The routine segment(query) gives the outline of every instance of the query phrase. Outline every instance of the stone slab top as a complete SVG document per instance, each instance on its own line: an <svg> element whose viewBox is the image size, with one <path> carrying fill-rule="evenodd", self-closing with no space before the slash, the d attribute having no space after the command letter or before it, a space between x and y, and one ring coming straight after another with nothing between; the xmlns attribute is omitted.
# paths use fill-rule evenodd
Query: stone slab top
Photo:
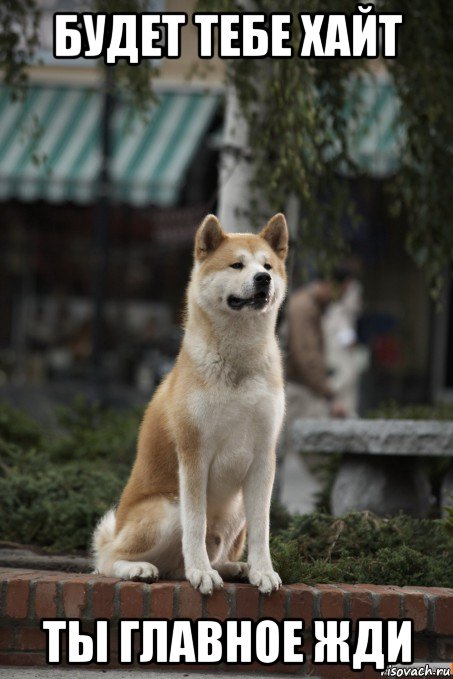
<svg viewBox="0 0 453 679"><path fill-rule="evenodd" d="M446 456L453 457L453 421L362 419L335 420L331 419L298 419L293 424L290 434L292 442L300 452L313 453L342 453L401 456Z"/></svg>

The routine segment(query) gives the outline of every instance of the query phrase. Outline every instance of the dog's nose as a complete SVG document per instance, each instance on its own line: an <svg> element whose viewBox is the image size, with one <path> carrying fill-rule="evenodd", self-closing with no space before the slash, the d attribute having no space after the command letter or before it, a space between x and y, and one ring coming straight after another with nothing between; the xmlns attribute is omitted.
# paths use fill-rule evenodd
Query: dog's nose
<svg viewBox="0 0 453 679"><path fill-rule="evenodd" d="M271 279L271 277L269 273L265 272L260 272L256 274L255 274L254 278L255 286L259 288L265 288L269 286Z"/></svg>

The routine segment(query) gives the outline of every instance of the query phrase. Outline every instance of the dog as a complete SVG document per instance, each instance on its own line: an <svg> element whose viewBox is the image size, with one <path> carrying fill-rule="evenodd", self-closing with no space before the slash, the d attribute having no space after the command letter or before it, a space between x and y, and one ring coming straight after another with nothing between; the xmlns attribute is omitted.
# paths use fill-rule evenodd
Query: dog
<svg viewBox="0 0 453 679"><path fill-rule="evenodd" d="M273 569L269 547L269 514L275 467L275 450L284 415L284 391L281 358L276 336L277 314L286 293L285 262L288 250L288 232L285 216L277 213L259 234L225 233L215 215L207 215L196 233L193 270L187 292L185 330L181 348L173 369L159 386L147 408L140 429L135 463L117 508L111 510L100 520L93 537L95 567L98 573L124 579L154 581L160 576L171 579L184 577L204 595L223 586L223 579L246 579L266 594L281 587L281 579ZM248 563L240 561L248 532Z"/></svg>

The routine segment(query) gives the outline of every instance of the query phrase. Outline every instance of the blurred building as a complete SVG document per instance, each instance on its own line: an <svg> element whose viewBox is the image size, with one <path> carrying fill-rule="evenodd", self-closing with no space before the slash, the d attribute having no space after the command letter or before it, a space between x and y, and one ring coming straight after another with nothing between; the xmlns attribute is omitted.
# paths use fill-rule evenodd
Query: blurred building
<svg viewBox="0 0 453 679"><path fill-rule="evenodd" d="M108 185L102 179L105 120L105 69L93 60L55 60L52 56L52 15L54 11L93 9L88 1L42 0L41 46L36 64L30 69L30 86L25 97L12 103L7 88L0 87L0 381L15 379L38 382L60 378L85 380L90 374L93 356L93 338L99 337L103 370L108 379L135 385L148 392L165 370L177 350L185 287L190 269L193 234L204 213L216 210L218 190L218 158L223 122L223 85L225 66L219 59L199 62L196 30L190 21L182 32L183 58L156 61L155 99L146 116L136 115L127 98L118 95L110 104L110 155ZM435 317L422 274L404 251L405 219L390 217L388 189L398 168L403 136L397 125L398 103L389 75L378 64L375 74L352 81L350 97L361 107L360 122L350 126L350 151L359 169L358 175L344 177L345 189L351 194L363 218L359 229L344 223L345 234L361 261L365 307L360 329L361 338L371 348L372 366L365 391L365 408L390 397L403 401L424 401L453 392L453 315L450 291L446 290L442 313ZM176 0L150 0L150 11L192 11L195 3ZM95 333L102 300L103 333ZM101 225L108 214L108 239ZM101 261L108 252L108 265Z"/></svg>
<svg viewBox="0 0 453 679"><path fill-rule="evenodd" d="M356 108L356 116L351 121L349 133L349 149L359 171L356 176L345 176L345 189L351 195L362 221L357 227L345 222L344 229L352 251L361 258L365 308L358 327L360 339L370 348L371 366L364 382L362 393L362 412L385 400L393 399L402 403L438 401L450 398L453 394L453 310L449 300L451 293L451 280L448 271L441 309L437 308L428 291L424 275L407 253L405 247L407 224L404 212L395 217L392 208L394 197L394 177L398 171L404 150L405 134L399 119L399 102L390 74L379 61L374 63L370 73L356 76L351 85L351 100Z"/></svg>
<svg viewBox="0 0 453 679"><path fill-rule="evenodd" d="M125 91L109 98L109 117L106 121L106 70L96 60L57 60L52 57L53 11L92 10L90 2L69 3L62 0L42 0L41 45L34 65L30 70L30 83L25 96L12 101L8 87L0 88L0 208L2 227L0 234L1 267L0 272L0 375L36 381L59 377L88 377L97 322L93 299L102 294L102 363L109 379L139 383L146 389L152 388L152 370L145 367L150 363L163 364L176 353L184 292L190 267L194 231L207 210L214 210L217 190L218 138L222 119L223 65L214 59L207 68L198 60L196 27L189 23L182 32L183 59L155 61L155 100L144 113L137 113ZM192 3L150 0L150 11L187 11ZM110 130L108 180L103 176L106 124ZM99 275L106 274L100 290ZM108 263L100 262L108 253Z"/></svg>

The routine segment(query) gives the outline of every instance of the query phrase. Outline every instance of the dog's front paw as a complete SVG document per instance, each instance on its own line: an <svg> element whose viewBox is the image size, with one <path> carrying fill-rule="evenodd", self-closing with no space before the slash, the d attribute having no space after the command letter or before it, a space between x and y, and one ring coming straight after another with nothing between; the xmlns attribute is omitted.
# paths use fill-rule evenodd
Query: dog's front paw
<svg viewBox="0 0 453 679"><path fill-rule="evenodd" d="M211 595L214 589L219 589L223 587L223 580L217 571L213 569L205 570L194 568L190 568L186 570L186 577L193 587L198 590L203 594Z"/></svg>
<svg viewBox="0 0 453 679"><path fill-rule="evenodd" d="M249 582L253 585L257 586L262 594L269 594L273 591L279 589L282 584L281 578L276 572L271 569L267 570L258 570L254 568L250 568L249 573Z"/></svg>

